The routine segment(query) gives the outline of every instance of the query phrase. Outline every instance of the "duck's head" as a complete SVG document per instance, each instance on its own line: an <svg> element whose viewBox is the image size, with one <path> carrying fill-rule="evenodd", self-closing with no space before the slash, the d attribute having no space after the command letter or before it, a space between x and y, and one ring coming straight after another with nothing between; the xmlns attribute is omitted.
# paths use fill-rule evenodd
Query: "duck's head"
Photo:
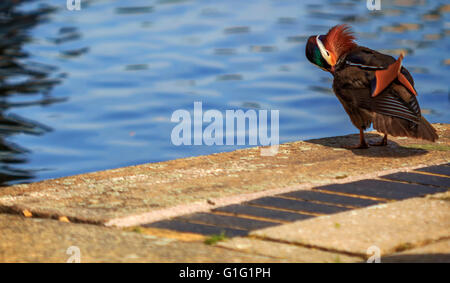
<svg viewBox="0 0 450 283"><path fill-rule="evenodd" d="M330 29L326 35L314 35L309 37L307 43L305 51L307 57L309 61L324 70L332 73L334 72L334 68L339 58L355 47L356 47L356 43L354 41L355 37L350 29L347 25L337 25Z"/></svg>

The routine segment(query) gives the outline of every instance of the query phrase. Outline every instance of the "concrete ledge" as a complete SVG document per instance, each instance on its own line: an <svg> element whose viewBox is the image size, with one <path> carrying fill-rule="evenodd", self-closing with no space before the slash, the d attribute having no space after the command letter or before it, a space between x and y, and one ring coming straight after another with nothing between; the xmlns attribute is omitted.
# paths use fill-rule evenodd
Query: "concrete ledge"
<svg viewBox="0 0 450 283"><path fill-rule="evenodd" d="M450 211L449 192L396 202L389 199L365 198L365 202L358 202L363 206L368 205L369 200L385 204L357 209L358 205L346 212L304 220L275 227L254 231L249 238L235 238L210 246L204 244L205 236L153 228L132 227L122 230L102 225L127 227L196 212L208 211L229 204L236 204L271 195L309 189L309 197L314 198L310 190L313 186L350 182L398 172L413 171L418 167L450 163L450 125L435 124L441 138L435 143L400 138L391 140L388 147L373 147L366 150L344 150L339 146L359 141L355 135L281 144L279 154L271 157L261 156L259 147L231 152L129 167L4 188L0 190L0 262L64 262L68 259L67 248L73 245L81 249L81 262L352 262L365 260L367 247L377 245L386 261L448 261L450 230ZM401 173L389 177L396 178L425 178L431 192L445 192L445 186L435 187L429 183L448 184L446 179L447 165L424 169L423 175ZM344 202L351 194L346 199L328 196L327 201ZM229 212L216 210L215 214L229 217ZM297 193L283 195L286 199L298 197ZM263 220L260 216L247 216L246 219ZM378 139L379 135L369 134L371 139ZM408 185L412 190L421 186ZM100 225L88 225L81 222ZM396 183L403 185L401 180Z"/></svg>
<svg viewBox="0 0 450 283"><path fill-rule="evenodd" d="M67 217L71 222L82 222L120 226L129 226L194 212L203 211L226 204L237 203L267 195L309 188L315 185L346 182L419 167L450 162L450 124L434 124L441 138L437 143L401 138L393 138L387 147L373 147L366 150L344 150L339 146L357 142L357 135L321 139L283 144L276 156L261 156L259 147L231 152L128 167L46 181L3 188L0 191L0 212L23 214L25 210L38 217L51 218ZM370 139L378 139L379 135L369 134Z"/></svg>

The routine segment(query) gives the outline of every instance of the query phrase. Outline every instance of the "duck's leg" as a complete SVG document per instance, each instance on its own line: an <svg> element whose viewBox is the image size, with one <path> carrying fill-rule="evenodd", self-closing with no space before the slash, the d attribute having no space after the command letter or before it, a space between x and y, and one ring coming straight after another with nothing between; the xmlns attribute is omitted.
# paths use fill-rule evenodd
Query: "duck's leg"
<svg viewBox="0 0 450 283"><path fill-rule="evenodd" d="M368 147L368 146L364 138L364 132L361 128L360 131L360 143L358 145L350 146L343 146L344 148L349 149L367 149Z"/></svg>
<svg viewBox="0 0 450 283"><path fill-rule="evenodd" d="M379 142L373 143L369 143L371 147L372 146L387 146L387 134L385 134L383 138Z"/></svg>

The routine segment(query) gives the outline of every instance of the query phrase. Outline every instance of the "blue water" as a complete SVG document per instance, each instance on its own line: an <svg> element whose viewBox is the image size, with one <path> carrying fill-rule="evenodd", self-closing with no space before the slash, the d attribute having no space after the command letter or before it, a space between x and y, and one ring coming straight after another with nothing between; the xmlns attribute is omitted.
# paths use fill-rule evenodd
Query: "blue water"
<svg viewBox="0 0 450 283"><path fill-rule="evenodd" d="M188 1L178 0L144 1L82 0L82 11L68 11L64 0L28 1L14 9L26 13L49 7L55 8L32 25L19 27L30 38L21 45L28 57L16 59L22 64L45 70L50 80L56 80L50 87L25 94L13 91L3 98L10 105L2 110L3 115L14 115L40 124L32 130L5 131L1 139L22 149L13 154L20 162L5 163L2 168L5 175L16 174L20 176L5 183L27 182L125 166L233 150L239 146L173 146L169 137L175 124L170 122L171 113L178 109L192 110L194 101L202 101L204 109L275 109L280 111L280 142L348 134L357 132L331 90L331 75L311 65L304 56L305 39L311 34L325 34L331 26L345 22L352 26L358 38L358 43L397 57L401 48L407 52L404 64L414 76L420 104L429 122L450 122L449 62L450 40L450 13L441 8L449 1L382 1L382 11L372 12L368 10L365 1L325 1L266 0ZM22 76L10 76L9 81L20 81Z"/></svg>

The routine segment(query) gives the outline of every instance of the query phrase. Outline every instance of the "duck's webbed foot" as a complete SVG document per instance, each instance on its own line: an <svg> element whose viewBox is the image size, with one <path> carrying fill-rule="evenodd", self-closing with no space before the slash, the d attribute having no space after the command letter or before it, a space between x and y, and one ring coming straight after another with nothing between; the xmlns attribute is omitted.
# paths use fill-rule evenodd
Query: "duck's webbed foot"
<svg viewBox="0 0 450 283"><path fill-rule="evenodd" d="M371 147L372 146L387 146L387 134L385 134L383 138L378 142L374 143L369 143Z"/></svg>
<svg viewBox="0 0 450 283"><path fill-rule="evenodd" d="M347 145L342 146L343 148L350 149L367 149L369 147L364 138L364 133L362 129L360 129L360 143L357 145L351 145L347 146Z"/></svg>

